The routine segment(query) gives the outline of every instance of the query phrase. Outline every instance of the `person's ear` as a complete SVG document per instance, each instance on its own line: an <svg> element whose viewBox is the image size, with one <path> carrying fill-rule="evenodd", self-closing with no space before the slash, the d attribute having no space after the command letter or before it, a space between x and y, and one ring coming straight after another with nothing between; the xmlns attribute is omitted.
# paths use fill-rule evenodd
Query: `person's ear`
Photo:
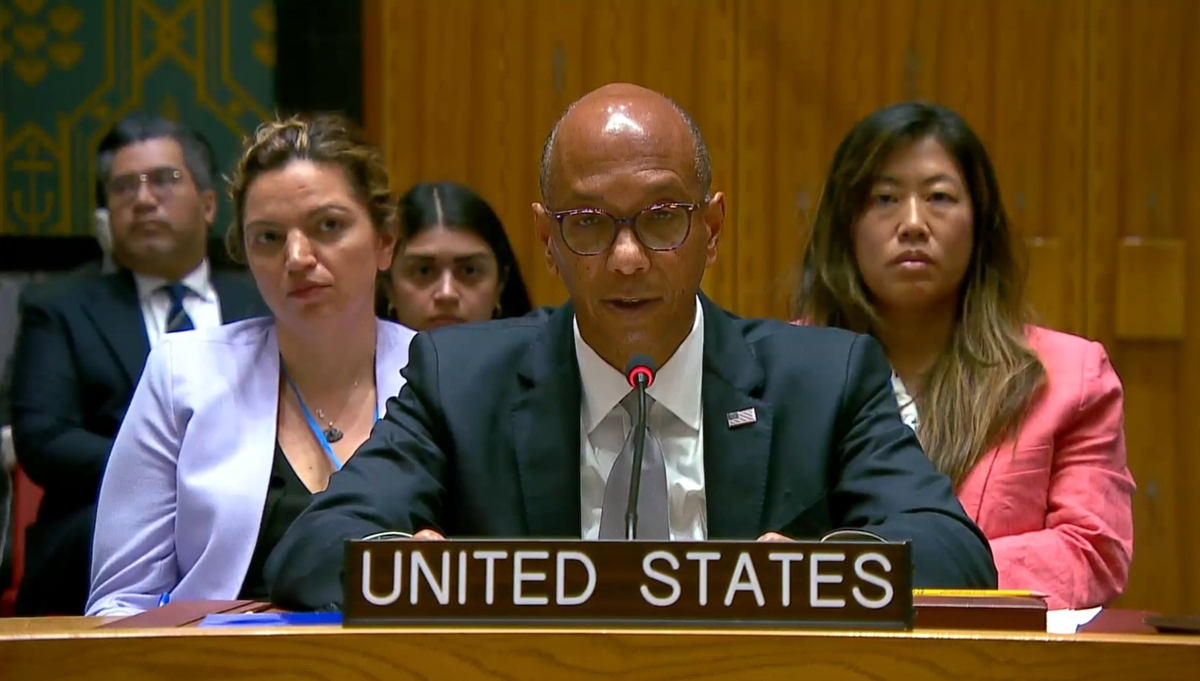
<svg viewBox="0 0 1200 681"><path fill-rule="evenodd" d="M539 240L544 244L544 257L548 271L553 274L559 274L559 266L556 254L556 248L553 237L555 220L541 203L532 204L534 215L535 231Z"/></svg>

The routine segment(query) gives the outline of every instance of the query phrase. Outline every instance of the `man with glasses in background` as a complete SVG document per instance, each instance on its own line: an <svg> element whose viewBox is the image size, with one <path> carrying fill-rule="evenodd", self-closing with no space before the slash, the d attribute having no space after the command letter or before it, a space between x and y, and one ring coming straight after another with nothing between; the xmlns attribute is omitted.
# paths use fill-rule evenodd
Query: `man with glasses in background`
<svg viewBox="0 0 1200 681"><path fill-rule="evenodd" d="M107 207L115 272L60 277L29 286L21 295L20 326L12 360L12 432L18 464L44 492L37 519L26 534L26 560L16 605L17 615L82 615L87 597L96 499L111 446L139 379L150 347L168 333L211 327L266 313L253 282L243 275L210 271L207 255L210 228L217 211L217 167L211 147L203 137L181 125L161 118L133 115L118 122L99 143L96 174Z"/></svg>
<svg viewBox="0 0 1200 681"><path fill-rule="evenodd" d="M703 273L715 260L725 220L725 195L713 191L709 156L695 122L672 100L640 87L617 83L592 92L571 106L549 134L541 169L542 202L534 205L534 219L549 269L564 279L571 301L549 313L421 333L412 341L405 386L364 444L293 524L266 566L273 601L295 608L331 608L342 604L343 542L391 531L426 539L454 537L623 539L632 468L632 408L627 363L643 354L660 369L647 391L649 408L637 518L638 538L667 540L752 539L767 541L819 538L836 529L857 528L893 541L913 540L914 583L924 587L995 588L997 576L987 541L956 500L949 479L937 473L899 414L887 359L874 339L844 331L736 318L700 293Z"/></svg>

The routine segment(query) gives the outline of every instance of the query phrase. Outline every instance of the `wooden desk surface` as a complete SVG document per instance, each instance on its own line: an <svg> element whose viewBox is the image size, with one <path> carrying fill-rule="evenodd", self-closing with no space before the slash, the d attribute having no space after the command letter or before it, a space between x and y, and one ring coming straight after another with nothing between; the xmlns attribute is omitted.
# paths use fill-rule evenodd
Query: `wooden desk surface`
<svg viewBox="0 0 1200 681"><path fill-rule="evenodd" d="M807 678L834 681L894 679L1129 681L1177 681L1194 678L1200 663L1200 636L1081 634L1071 636L973 631L918 631L913 633L681 630L381 629L344 629L337 627L124 629L96 629L77 618L65 618L58 627L10 620L0 625L0 675L1 679L140 680L236 679L240 681L303 678L308 680L479 679L724 679Z"/></svg>
<svg viewBox="0 0 1200 681"><path fill-rule="evenodd" d="M103 624L120 619L120 617L41 617L37 618L0 618L0 642L30 636L37 636L41 634L55 635L70 632L95 628Z"/></svg>

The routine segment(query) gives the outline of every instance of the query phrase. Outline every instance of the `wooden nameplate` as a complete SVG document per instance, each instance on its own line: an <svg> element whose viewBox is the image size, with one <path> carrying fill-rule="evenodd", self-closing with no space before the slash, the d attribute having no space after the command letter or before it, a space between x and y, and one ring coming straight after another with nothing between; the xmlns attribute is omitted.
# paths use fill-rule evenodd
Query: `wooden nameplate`
<svg viewBox="0 0 1200 681"><path fill-rule="evenodd" d="M968 598L918 595L913 599L915 614L912 629L990 630L1044 632L1046 627L1046 609L1044 599L1033 598L972 596ZM162 607L103 624L100 628L156 628L195 627L210 614L235 614L283 612L267 603L255 601L211 601L189 602L178 601ZM1092 633L1156 633L1154 628L1143 624L1143 612L1107 610L1080 630ZM1129 621L1112 627L1112 621L1120 616Z"/></svg>
<svg viewBox="0 0 1200 681"><path fill-rule="evenodd" d="M526 540L453 540L429 542L405 540L365 540L346 543L344 625L351 626L439 625L658 626L781 626L820 629L875 629L908 630L913 627L912 560L911 543L709 541L705 542Z"/></svg>
<svg viewBox="0 0 1200 681"><path fill-rule="evenodd" d="M915 596L914 601L915 610L914 629L955 629L1045 632L1047 628L1047 605L1043 598L1019 596L995 596L980 595L963 597L947 596Z"/></svg>

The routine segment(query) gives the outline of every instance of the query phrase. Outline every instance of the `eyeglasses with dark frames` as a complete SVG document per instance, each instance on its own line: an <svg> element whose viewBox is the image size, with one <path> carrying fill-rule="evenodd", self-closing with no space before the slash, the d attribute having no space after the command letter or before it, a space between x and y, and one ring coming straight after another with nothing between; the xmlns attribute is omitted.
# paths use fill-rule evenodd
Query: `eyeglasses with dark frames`
<svg viewBox="0 0 1200 681"><path fill-rule="evenodd" d="M644 208L632 217L617 217L602 209L588 208L548 212L558 223L563 241L572 252L582 256L598 255L608 250L613 244L622 225L629 225L640 243L648 249L655 251L670 251L679 247L689 235L693 213L703 204L676 202L662 202Z"/></svg>
<svg viewBox="0 0 1200 681"><path fill-rule="evenodd" d="M177 168L167 167L160 167L141 173L129 173L111 178L107 186L107 191L110 201L116 201L120 202L132 200L138 193L143 184L147 184L155 197L161 199L173 190L184 178L183 172Z"/></svg>

